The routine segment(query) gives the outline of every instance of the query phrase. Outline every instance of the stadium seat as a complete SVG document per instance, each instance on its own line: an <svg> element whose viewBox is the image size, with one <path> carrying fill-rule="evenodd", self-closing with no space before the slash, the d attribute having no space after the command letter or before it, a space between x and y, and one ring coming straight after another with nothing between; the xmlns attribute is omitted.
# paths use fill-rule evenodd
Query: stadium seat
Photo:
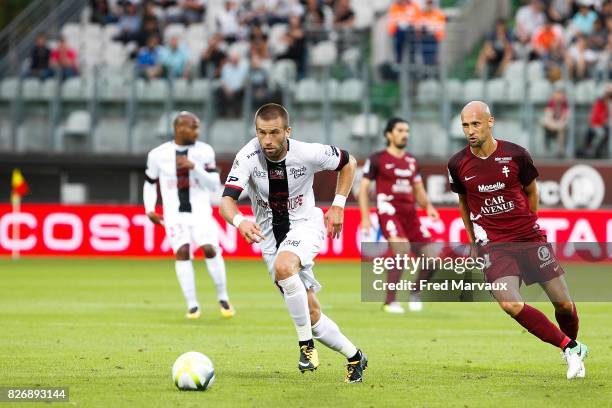
<svg viewBox="0 0 612 408"><path fill-rule="evenodd" d="M112 42L114 37L118 35L120 31L118 24L106 24L103 29L103 37L106 43Z"/></svg>
<svg viewBox="0 0 612 408"><path fill-rule="evenodd" d="M81 34L81 28L80 24L76 23L66 23L61 29L61 34L68 42L72 44L74 40L78 40L82 37Z"/></svg>
<svg viewBox="0 0 612 408"><path fill-rule="evenodd" d="M160 114L159 119L157 126L157 137L161 140L170 140L173 135L173 128L172 123L174 119L179 112L175 111L168 114L164 113Z"/></svg>
<svg viewBox="0 0 612 408"><path fill-rule="evenodd" d="M529 81L540 80L544 78L544 67L543 62L535 60L537 61L532 61L528 63L527 68L527 77Z"/></svg>
<svg viewBox="0 0 612 408"><path fill-rule="evenodd" d="M63 82L62 87L62 98L66 100L74 101L75 100L79 100L83 99L83 94L82 96L84 90L83 83L82 79L78 77L70 78Z"/></svg>
<svg viewBox="0 0 612 408"><path fill-rule="evenodd" d="M392 0L371 0L372 7L375 12L378 13L383 13L387 12L392 2Z"/></svg>
<svg viewBox="0 0 612 408"><path fill-rule="evenodd" d="M320 101L323 93L322 87L320 83L315 79L311 78L307 78L300 80L297 84L295 96L296 102L304 104L313 103Z"/></svg>
<svg viewBox="0 0 612 408"><path fill-rule="evenodd" d="M437 80L430 79L419 82L417 92L417 103L422 104L430 104L439 103L441 94L440 84Z"/></svg>
<svg viewBox="0 0 612 408"><path fill-rule="evenodd" d="M507 85L506 81L502 78L495 78L487 81L486 86L486 92L487 100L494 103L499 102L507 102Z"/></svg>
<svg viewBox="0 0 612 408"><path fill-rule="evenodd" d="M358 79L353 78L345 80L341 83L338 90L336 99L340 102L347 103L358 103L362 101L364 97L364 87L362 82Z"/></svg>
<svg viewBox="0 0 612 408"><path fill-rule="evenodd" d="M443 84L445 93L451 102L464 102L464 94L463 83L456 79L448 79L445 84Z"/></svg>
<svg viewBox="0 0 612 408"><path fill-rule="evenodd" d="M485 84L483 80L477 79L469 79L464 84L464 91L463 101L466 102L474 100L482 100L484 96L484 86Z"/></svg>
<svg viewBox="0 0 612 408"><path fill-rule="evenodd" d="M189 99L193 101L209 101L211 82L207 79L194 79L191 84L189 94Z"/></svg>
<svg viewBox="0 0 612 408"><path fill-rule="evenodd" d="M520 80L506 80L507 86L507 98L506 98L509 103L519 103L525 101L525 93L526 91L525 82L519 79Z"/></svg>
<svg viewBox="0 0 612 408"><path fill-rule="evenodd" d="M100 42L103 37L103 33L102 26L98 24L91 23L87 23L82 26L80 35L85 41L90 42Z"/></svg>
<svg viewBox="0 0 612 408"><path fill-rule="evenodd" d="M274 24L270 29L268 33L268 42L270 50L273 55L280 55L284 53L287 49L287 45L283 40L282 42L282 37L286 34L287 30L287 24Z"/></svg>
<svg viewBox="0 0 612 408"><path fill-rule="evenodd" d="M187 29L186 37L189 42L198 41L205 45L207 38L207 30L205 24L200 23L190 25Z"/></svg>
<svg viewBox="0 0 612 408"><path fill-rule="evenodd" d="M0 84L0 96L5 100L13 100L16 96L18 92L19 78L15 77L5 77Z"/></svg>
<svg viewBox="0 0 612 408"><path fill-rule="evenodd" d="M108 65L113 66L122 66L127 60L127 53L125 47L120 43L115 42L107 44L104 51L104 60Z"/></svg>
<svg viewBox="0 0 612 408"><path fill-rule="evenodd" d="M312 48L310 55L310 64L317 67L330 66L336 62L338 52L335 43L331 41L321 41Z"/></svg>
<svg viewBox="0 0 612 408"><path fill-rule="evenodd" d="M363 139L370 137L376 137L380 134L380 130L381 124L379 117L375 114L368 114L370 115L362 114L358 115L354 118L353 123L351 135L355 138Z"/></svg>
<svg viewBox="0 0 612 408"><path fill-rule="evenodd" d="M282 88L288 86L292 89L295 83L297 76L297 70L296 65L294 61L289 59L282 59L278 60L272 65L270 73L270 79L273 86L279 86Z"/></svg>
<svg viewBox="0 0 612 408"><path fill-rule="evenodd" d="M357 67L360 61L361 57L361 50L357 47L351 47L342 52L340 59L343 63L351 67Z"/></svg>
<svg viewBox="0 0 612 408"><path fill-rule="evenodd" d="M131 91L131 87L128 81L126 81L126 78L122 76L113 76L115 75L106 77L103 83L100 87L101 89L101 98L107 101L118 101L126 99Z"/></svg>
<svg viewBox="0 0 612 408"><path fill-rule="evenodd" d="M526 74L525 69L526 71L526 65L524 61L520 60L510 62L506 69L504 73L504 78L509 81L516 80L520 78L524 78Z"/></svg>
<svg viewBox="0 0 612 408"><path fill-rule="evenodd" d="M545 79L540 80L531 81L528 94L529 100L533 103L539 104L543 104L547 102L552 92L552 87L549 81Z"/></svg>
<svg viewBox="0 0 612 408"><path fill-rule="evenodd" d="M354 1L352 5L355 14L354 25L353 23L354 28L359 30L367 28L371 26L374 20L374 11L371 4L366 1Z"/></svg>
<svg viewBox="0 0 612 408"><path fill-rule="evenodd" d="M88 111L82 110L75 110L70 113L66 121L64 128L64 134L73 134L86 136L90 132L91 124L91 117Z"/></svg>
<svg viewBox="0 0 612 408"><path fill-rule="evenodd" d="M589 104L593 103L597 96L597 88L596 84L594 80L584 80L577 83L575 90L576 103L581 104Z"/></svg>
<svg viewBox="0 0 612 408"><path fill-rule="evenodd" d="M246 41L238 41L234 43L228 48L228 55L232 54L233 53L238 53L244 58L248 57L250 49L250 43Z"/></svg>
<svg viewBox="0 0 612 408"><path fill-rule="evenodd" d="M29 100L42 99L41 90L41 81L36 78L25 78L23 82L22 94L24 99Z"/></svg>
<svg viewBox="0 0 612 408"><path fill-rule="evenodd" d="M164 34L163 38L167 41L171 39L170 38L174 37L178 37L180 41L184 40L185 36L185 26L182 24L174 23L166 26L164 30Z"/></svg>
<svg viewBox="0 0 612 408"><path fill-rule="evenodd" d="M47 100L51 99L55 97L57 93L57 86L60 85L55 78L50 78L40 83L40 94L41 98Z"/></svg>
<svg viewBox="0 0 612 408"><path fill-rule="evenodd" d="M152 101L157 101L161 102L168 98L169 94L168 89L168 84L167 80L163 79L155 79L148 81L142 79L138 79L136 83L137 91L137 97L139 100Z"/></svg>

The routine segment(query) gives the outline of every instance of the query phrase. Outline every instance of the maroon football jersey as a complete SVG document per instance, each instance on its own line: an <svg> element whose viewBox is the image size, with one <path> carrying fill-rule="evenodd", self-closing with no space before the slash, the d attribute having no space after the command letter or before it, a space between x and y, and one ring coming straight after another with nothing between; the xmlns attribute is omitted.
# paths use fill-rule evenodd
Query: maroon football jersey
<svg viewBox="0 0 612 408"><path fill-rule="evenodd" d="M413 185L422 181L418 164L415 158L407 152L400 159L383 150L375 153L369 157L364 166L364 172L363 177L376 181L377 212L393 215L397 212L404 214L415 212L415 200L413 192Z"/></svg>
<svg viewBox="0 0 612 408"><path fill-rule="evenodd" d="M537 177L538 173L527 150L516 144L498 139L497 149L486 159L475 156L468 146L451 157L448 164L449 179L451 188L455 193L466 195L471 219L474 225L474 233L478 242L514 242L537 241L544 236L536 222L538 217L530 210L527 196L523 189Z"/></svg>

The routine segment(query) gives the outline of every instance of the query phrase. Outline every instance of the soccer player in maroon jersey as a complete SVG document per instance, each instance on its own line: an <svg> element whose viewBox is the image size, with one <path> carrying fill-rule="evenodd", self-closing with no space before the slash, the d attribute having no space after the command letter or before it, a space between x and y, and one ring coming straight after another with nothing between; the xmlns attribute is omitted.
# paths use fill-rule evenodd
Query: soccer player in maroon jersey
<svg viewBox="0 0 612 408"><path fill-rule="evenodd" d="M488 282L508 285L506 290L492 290L492 294L505 312L536 337L561 349L568 365L567 378L585 377L584 360L588 353L588 348L577 340L579 321L575 305L572 301L564 277L564 271L558 263L550 245L537 223L538 195L536 180L538 173L527 150L516 144L494 138L492 132L495 121L487 105L482 102L474 101L467 104L461 112L462 127L469 145L451 157L448 164L449 179L452 191L459 195L459 208L470 241L476 245L487 262L484 274ZM554 305L558 328L543 313L524 302L519 291L521 280L528 285L538 282Z"/></svg>
<svg viewBox="0 0 612 408"><path fill-rule="evenodd" d="M426 244L431 242L429 232L421 226L415 207L415 201L432 219L439 219L439 214L430 201L424 188L417 160L410 154L405 151L410 131L409 123L403 119L392 118L387 123L384 133L387 143L387 148L373 154L365 163L359 193L359 202L361 213L361 231L369 231L371 227L368 191L372 181L376 181L376 206L379 223L382 233L389 243L393 252L397 254L405 254L411 249L429 254L431 250L426 248ZM388 290L382 310L391 313L404 313L403 307L395 301L396 295L395 290ZM409 307L411 311L419 311L423 308L418 291L411 292ZM402 270L389 271L388 282L398 283ZM421 269L417 281L428 280L432 274L431 270Z"/></svg>

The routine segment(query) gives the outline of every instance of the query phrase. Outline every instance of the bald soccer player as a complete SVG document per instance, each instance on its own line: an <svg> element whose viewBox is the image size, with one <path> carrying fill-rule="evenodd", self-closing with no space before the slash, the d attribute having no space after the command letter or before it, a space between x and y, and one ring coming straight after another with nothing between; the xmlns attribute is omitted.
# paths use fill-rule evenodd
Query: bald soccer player
<svg viewBox="0 0 612 408"><path fill-rule="evenodd" d="M453 191L459 195L459 209L469 238L477 247L479 255L485 258L487 265L483 272L488 283L506 284L506 290L493 290L492 294L503 310L536 337L561 349L568 366L566 375L567 379L585 376L584 360L589 352L587 346L577 341L579 319L564 278L564 271L557 261L551 246L537 223L538 195L536 180L538 173L527 150L517 144L493 138L495 120L486 104L477 100L466 104L461 113L462 127L468 143L466 147L452 156L448 163L449 180ZM555 308L555 315L559 328L542 313L524 302L519 291L522 280L526 285L538 283L546 293Z"/></svg>
<svg viewBox="0 0 612 408"><path fill-rule="evenodd" d="M215 192L220 185L220 177L216 168L214 151L210 145L197 140L200 129L200 121L193 113L183 111L176 116L173 123L174 133L174 140L166 142L152 150L148 154L143 195L146 214L153 223L164 226L167 238L176 257L175 268L178 280L187 304L187 319L199 318L201 313L196 293L194 269L191 258L191 242L195 243L204 253L208 272L215 284L220 311L223 317L232 317L235 312L228 298L225 266L219 245L218 230L212 214L210 194ZM155 208L157 200L157 184L159 184L163 203L163 216L156 213Z"/></svg>

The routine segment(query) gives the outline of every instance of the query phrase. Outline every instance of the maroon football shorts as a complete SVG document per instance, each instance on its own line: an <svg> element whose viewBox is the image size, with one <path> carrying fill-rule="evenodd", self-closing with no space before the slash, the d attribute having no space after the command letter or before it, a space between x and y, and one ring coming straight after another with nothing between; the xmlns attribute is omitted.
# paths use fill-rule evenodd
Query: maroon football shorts
<svg viewBox="0 0 612 408"><path fill-rule="evenodd" d="M422 229L417 213L409 213L407 214L398 212L392 216L385 214L378 214L379 223L384 237L388 240L395 238L404 238L413 243L428 243L432 242L429 232Z"/></svg>
<svg viewBox="0 0 612 408"><path fill-rule="evenodd" d="M519 276L526 285L546 282L564 274L564 270L558 262L551 245L544 239L540 242L489 243L479 249L479 255L485 257L485 261L488 266L484 269L485 281L492 283L503 277L510 276Z"/></svg>

